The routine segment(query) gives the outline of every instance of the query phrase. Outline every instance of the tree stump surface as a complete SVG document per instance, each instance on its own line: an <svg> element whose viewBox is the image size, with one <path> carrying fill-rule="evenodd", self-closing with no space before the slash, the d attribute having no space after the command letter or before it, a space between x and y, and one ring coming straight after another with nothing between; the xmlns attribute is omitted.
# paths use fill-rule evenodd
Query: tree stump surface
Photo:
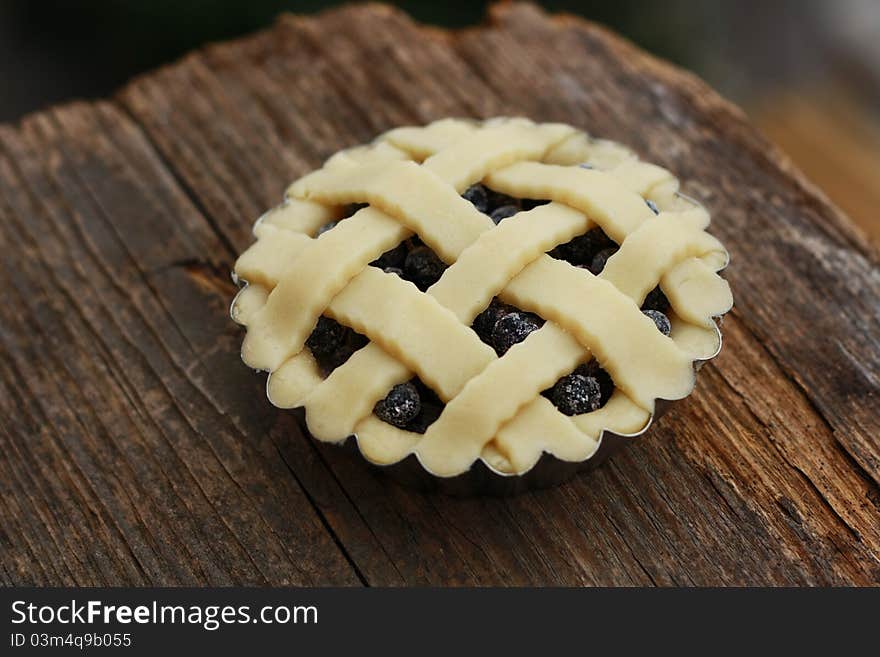
<svg viewBox="0 0 880 657"><path fill-rule="evenodd" d="M282 16L271 29L231 43L210 46L132 82L112 99L53 108L0 128L0 237L4 302L0 307L0 581L9 585L859 585L880 584L880 271L877 252L841 213L748 124L742 113L694 77L647 55L608 31L578 18L548 15L530 4L495 5L485 26L450 32L418 25L398 10L377 4L346 7L311 17ZM702 201L713 214L712 232L729 247L736 309L724 320L724 352L700 372L696 393L674 406L646 436L596 470L557 488L506 498L456 499L404 489L333 446L317 443L300 432L292 414L269 405L263 379L239 360L242 331L228 319L231 263L250 242L254 218L279 201L287 184L341 148L361 143L392 127L448 116L524 115L540 121L563 121L630 146L680 176L684 192Z"/></svg>

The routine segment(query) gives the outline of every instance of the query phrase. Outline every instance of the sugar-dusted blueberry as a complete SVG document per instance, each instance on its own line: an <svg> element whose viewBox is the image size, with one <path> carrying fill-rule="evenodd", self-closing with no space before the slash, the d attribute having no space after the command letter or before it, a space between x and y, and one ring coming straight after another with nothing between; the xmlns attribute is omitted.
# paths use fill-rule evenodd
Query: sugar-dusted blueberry
<svg viewBox="0 0 880 657"><path fill-rule="evenodd" d="M641 308L643 310L654 310L665 313L669 308L670 304L667 298L659 286L657 286L647 294Z"/></svg>
<svg viewBox="0 0 880 657"><path fill-rule="evenodd" d="M386 273L392 273L397 275L403 279L404 274L403 270L397 267L386 267L382 270Z"/></svg>
<svg viewBox="0 0 880 657"><path fill-rule="evenodd" d="M492 332L497 321L502 317L514 311L512 307L500 301L497 298L493 298L488 307L479 314L473 321L472 328L483 341L488 344L492 344Z"/></svg>
<svg viewBox="0 0 880 657"><path fill-rule="evenodd" d="M402 268L404 262L408 253L408 250L405 241L382 254L379 258L370 263L373 266L383 269L390 267Z"/></svg>
<svg viewBox="0 0 880 657"><path fill-rule="evenodd" d="M530 313L516 311L506 314L495 323L492 334L492 343L497 353L502 356L514 345L522 341L532 332L541 327L540 319Z"/></svg>
<svg viewBox="0 0 880 657"><path fill-rule="evenodd" d="M619 250L615 247L607 248L600 251L593 257L589 269L595 275L599 275L604 269L609 258L615 254Z"/></svg>
<svg viewBox="0 0 880 657"><path fill-rule="evenodd" d="M423 291L435 283L441 277L447 266L429 247L421 246L413 249L406 257L403 269L406 278L414 283Z"/></svg>
<svg viewBox="0 0 880 657"><path fill-rule="evenodd" d="M669 336L671 332L671 323L667 316L662 312L655 310L644 310L643 313L651 319L655 324L658 330L665 335Z"/></svg>
<svg viewBox="0 0 880 657"><path fill-rule="evenodd" d="M575 369L574 373L587 377L592 377L599 383L601 394L600 407L606 403L613 393L614 389L614 384L609 374L601 367L596 359L593 359L588 362L579 366Z"/></svg>
<svg viewBox="0 0 880 657"><path fill-rule="evenodd" d="M462 197L472 203L477 210L484 213L487 213L489 209L489 200L486 188L482 184L478 183L469 187L462 195Z"/></svg>
<svg viewBox="0 0 880 657"><path fill-rule="evenodd" d="M495 224L497 225L503 220L516 214L521 209L515 205L504 205L495 209L491 212L490 217Z"/></svg>
<svg viewBox="0 0 880 657"><path fill-rule="evenodd" d="M419 394L415 386L410 382L405 382L394 386L385 398L376 403L374 407L374 412L379 419L396 427L403 428L419 415L421 404Z"/></svg>
<svg viewBox="0 0 880 657"><path fill-rule="evenodd" d="M316 358L320 359L328 356L340 348L347 341L349 329L328 317L320 316L315 328L307 339L305 344L311 351Z"/></svg>
<svg viewBox="0 0 880 657"><path fill-rule="evenodd" d="M647 205L655 215L659 215L660 211L656 204L651 200L649 199L645 199L645 202Z"/></svg>
<svg viewBox="0 0 880 657"><path fill-rule="evenodd" d="M559 379L550 391L550 399L557 408L565 415L572 416L590 412L599 408L602 400L600 384L595 377L574 373Z"/></svg>
<svg viewBox="0 0 880 657"><path fill-rule="evenodd" d="M317 229L316 233L316 237L321 235L326 232L334 228L338 223L337 221L331 221L322 225Z"/></svg>

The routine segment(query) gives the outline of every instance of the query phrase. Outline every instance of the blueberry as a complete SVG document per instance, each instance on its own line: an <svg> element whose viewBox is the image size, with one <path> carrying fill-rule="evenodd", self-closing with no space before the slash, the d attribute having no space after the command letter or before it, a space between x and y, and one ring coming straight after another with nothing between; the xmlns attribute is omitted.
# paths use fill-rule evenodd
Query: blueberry
<svg viewBox="0 0 880 657"><path fill-rule="evenodd" d="M643 313L644 314L653 320L658 329L662 333L666 336L669 336L671 331L671 323L665 314L656 310L644 310Z"/></svg>
<svg viewBox="0 0 880 657"><path fill-rule="evenodd" d="M494 298L487 308L478 315L473 321L472 328L483 341L488 344L492 344L492 332L497 321L502 317L514 310L512 307Z"/></svg>
<svg viewBox="0 0 880 657"><path fill-rule="evenodd" d="M540 328L540 320L532 314L516 311L503 316L495 323L492 333L492 340L494 348L499 355L503 355L512 346L522 341L532 332Z"/></svg>
<svg viewBox="0 0 880 657"><path fill-rule="evenodd" d="M386 273L392 273L397 275L402 278L403 278L403 270L397 267L386 267L382 270Z"/></svg>
<svg viewBox="0 0 880 657"><path fill-rule="evenodd" d="M610 376L599 364L597 360L593 359L575 369L574 374L578 374L587 377L593 378L599 383L601 394L600 407L606 403L613 393L615 386Z"/></svg>
<svg viewBox="0 0 880 657"><path fill-rule="evenodd" d="M489 208L489 202L487 190L482 184L477 183L468 188L462 195L463 199L470 201L479 212L487 213Z"/></svg>
<svg viewBox="0 0 880 657"><path fill-rule="evenodd" d="M564 414L570 416L591 412L599 408L601 403L601 390L599 382L596 378L574 373L559 379L550 391L550 398L554 405Z"/></svg>
<svg viewBox="0 0 880 657"><path fill-rule="evenodd" d="M663 292L658 286L648 293L641 307L642 310L654 310L665 313L669 309L670 304L667 298Z"/></svg>
<svg viewBox="0 0 880 657"><path fill-rule="evenodd" d="M432 250L423 246L412 250L406 257L403 269L406 278L414 283L423 291L435 283L441 277L447 266Z"/></svg>
<svg viewBox="0 0 880 657"><path fill-rule="evenodd" d="M373 410L377 417L381 420L396 427L403 428L417 416L421 409L419 394L415 386L410 382L405 382L394 386L385 398L376 403Z"/></svg>
<svg viewBox="0 0 880 657"><path fill-rule="evenodd" d="M490 217L495 224L499 224L502 220L512 216L519 212L520 208L514 205L504 205L497 208L491 212Z"/></svg>
<svg viewBox="0 0 880 657"><path fill-rule="evenodd" d="M310 350L318 362L319 366L326 374L345 362L353 353L367 344L369 340L364 336L328 317L320 316L315 328L307 339L305 344Z"/></svg>
<svg viewBox="0 0 880 657"><path fill-rule="evenodd" d="M580 236L576 237L569 242L558 246L550 252L551 256L568 262L575 265L590 265L596 254L603 249L615 247L616 245L601 229L597 227Z"/></svg>
<svg viewBox="0 0 880 657"><path fill-rule="evenodd" d="M331 221L322 225L317 229L316 233L316 237L330 230L335 227L339 223L336 221Z"/></svg>
<svg viewBox="0 0 880 657"><path fill-rule="evenodd" d="M384 269L390 267L401 268L406 258L408 251L406 243L402 243L397 246L387 251L374 261L370 263L373 266Z"/></svg>
<svg viewBox="0 0 880 657"><path fill-rule="evenodd" d="M649 199L645 199L645 202L647 205L655 215L659 215L660 211L656 204L651 200Z"/></svg>
<svg viewBox="0 0 880 657"><path fill-rule="evenodd" d="M305 342L317 360L328 356L339 349L345 343L348 338L349 329L328 317L320 316L315 328Z"/></svg>
<svg viewBox="0 0 880 657"><path fill-rule="evenodd" d="M605 267L608 259L616 253L618 249L615 247L604 249L596 254L592 260L589 269L595 275L599 275Z"/></svg>

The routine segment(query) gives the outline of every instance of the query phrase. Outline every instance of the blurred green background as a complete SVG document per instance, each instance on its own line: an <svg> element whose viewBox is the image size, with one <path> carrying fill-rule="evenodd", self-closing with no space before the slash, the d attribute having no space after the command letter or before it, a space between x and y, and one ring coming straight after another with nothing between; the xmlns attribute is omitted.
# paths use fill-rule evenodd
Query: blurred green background
<svg viewBox="0 0 880 657"><path fill-rule="evenodd" d="M135 74L167 62L204 43L234 37L267 26L280 12L312 13L339 3L316 0L0 0L0 70L6 87L0 104L0 120L10 120L32 109L73 96L105 95ZM818 0L776 0L770 3L751 0L667 0L663 2L570 0L541 2L548 10L573 12L608 25L649 50L700 73L725 92L741 100L760 92L766 85L820 74L828 67L843 66L850 57L846 20L864 24L863 14L880 13L878 0L833 2ZM439 2L413 0L394 2L420 21L452 27L479 23L485 15L485 2L450 0Z"/></svg>
<svg viewBox="0 0 880 657"><path fill-rule="evenodd" d="M880 205L880 24L880 0L721 0L611 1L569 0L538 2L548 10L573 13L607 25L652 52L698 73L723 93L743 105L763 130L783 147L875 239L880 240L880 222L874 209ZM171 61L201 44L237 36L268 26L280 12L313 13L340 3L315 0L0 0L0 121L18 120L22 115L60 101L108 95L134 75ZM482 22L487 2L393 1L421 22L456 27Z"/></svg>

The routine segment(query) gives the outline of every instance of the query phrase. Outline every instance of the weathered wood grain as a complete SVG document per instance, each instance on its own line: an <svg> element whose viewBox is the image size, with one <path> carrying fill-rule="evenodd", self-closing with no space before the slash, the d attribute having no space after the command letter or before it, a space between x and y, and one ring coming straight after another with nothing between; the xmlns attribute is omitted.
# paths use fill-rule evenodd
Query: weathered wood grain
<svg viewBox="0 0 880 657"><path fill-rule="evenodd" d="M487 26L451 33L418 26L400 12L380 5L349 7L310 18L282 17L272 29L237 42L210 47L133 82L111 101L57 108L0 129L0 275L7 299L0 307L0 579L8 584L880 584L880 448L878 410L880 276L877 254L843 216L748 125L741 114L698 81L581 19L548 16L529 4L496 6ZM697 392L673 408L646 437L596 471L559 488L506 499L453 499L408 491L299 432L292 417L266 402L262 381L239 360L240 332L225 316L233 290L228 274L235 255L249 244L252 220L279 200L286 184L340 148L362 142L387 128L453 115L490 116L500 113L564 121L625 143L673 170L714 215L713 230L732 251L731 281L738 306L726 321L724 353L701 371Z"/></svg>

